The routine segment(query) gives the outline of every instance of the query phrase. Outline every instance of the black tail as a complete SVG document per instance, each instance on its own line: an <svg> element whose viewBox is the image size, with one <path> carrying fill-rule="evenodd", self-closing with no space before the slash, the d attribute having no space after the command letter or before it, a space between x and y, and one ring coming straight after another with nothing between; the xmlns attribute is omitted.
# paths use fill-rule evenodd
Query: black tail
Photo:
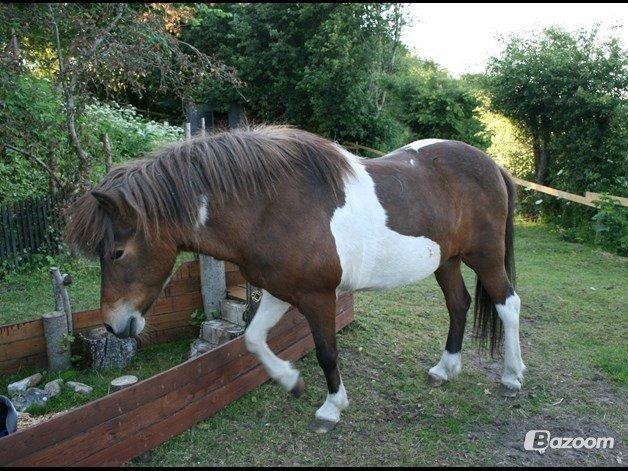
<svg viewBox="0 0 628 471"><path fill-rule="evenodd" d="M503 336L501 319L500 320L494 304L482 284L478 277L476 283L474 310L474 333L480 347L480 349L486 349L490 341L490 351L492 357L501 347ZM508 200L508 214L506 223L505 238L505 267L508 278L514 289L516 277L514 254L514 213L516 205L516 192L514 183L505 170L500 168L502 176L507 188Z"/></svg>

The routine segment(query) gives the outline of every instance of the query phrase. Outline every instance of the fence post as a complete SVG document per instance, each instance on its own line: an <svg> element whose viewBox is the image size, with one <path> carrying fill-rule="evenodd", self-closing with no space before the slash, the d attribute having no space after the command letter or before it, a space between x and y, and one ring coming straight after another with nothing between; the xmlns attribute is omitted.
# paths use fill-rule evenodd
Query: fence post
<svg viewBox="0 0 628 471"><path fill-rule="evenodd" d="M199 261L201 290L204 312L208 318L212 317L212 311L219 309L222 300L226 298L226 281L224 261L218 260L210 256L199 254ZM185 124L185 135L186 139L191 139L191 129L193 128L204 135L206 131L206 127L205 118L194 108L190 106L188 116L196 122L189 122Z"/></svg>
<svg viewBox="0 0 628 471"><path fill-rule="evenodd" d="M55 302L55 310L64 312L66 317L67 332L71 336L73 332L73 321L69 298L66 287L70 284L72 280L70 276L66 274L62 275L57 267L51 267L50 272L52 277L53 291Z"/></svg>
<svg viewBox="0 0 628 471"><path fill-rule="evenodd" d="M112 167L112 161L111 148L109 138L107 133L103 133L101 137L105 159L105 165L106 173L109 173Z"/></svg>

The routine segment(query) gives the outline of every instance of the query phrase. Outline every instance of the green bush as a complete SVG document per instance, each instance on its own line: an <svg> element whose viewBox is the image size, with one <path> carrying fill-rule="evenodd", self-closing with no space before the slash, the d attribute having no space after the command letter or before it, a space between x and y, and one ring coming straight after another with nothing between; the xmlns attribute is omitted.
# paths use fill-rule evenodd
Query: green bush
<svg viewBox="0 0 628 471"><path fill-rule="evenodd" d="M49 175L42 167L18 152L10 149L6 145L27 151L47 164L52 143L56 143L55 154L57 161L58 172L62 177L75 171L75 156L71 147L65 123L62 99L54 85L48 79L25 73L1 82L6 85L0 91L0 116L4 124L0 129L0 202L21 200L31 196L47 194L49 190ZM120 162L136 158L165 142L180 140L183 135L182 127L148 120L139 115L133 107L92 101L87 107L79 123L79 133L86 151L91 159L93 183L103 176L105 168L101 139L102 133L107 132L111 142L113 162Z"/></svg>
<svg viewBox="0 0 628 471"><path fill-rule="evenodd" d="M621 255L628 256L628 209L620 205L608 195L604 195L596 204L598 211L593 218L593 227L595 234L596 243L610 250L615 250Z"/></svg>

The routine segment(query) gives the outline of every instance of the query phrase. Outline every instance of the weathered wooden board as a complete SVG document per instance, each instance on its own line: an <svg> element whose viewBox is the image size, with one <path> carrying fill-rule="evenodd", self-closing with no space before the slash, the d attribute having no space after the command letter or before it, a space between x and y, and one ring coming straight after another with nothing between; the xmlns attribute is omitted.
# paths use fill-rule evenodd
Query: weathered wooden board
<svg viewBox="0 0 628 471"><path fill-rule="evenodd" d="M266 381L268 377L260 363L246 349L243 338L239 337L207 353L134 385L56 417L49 421L0 439L0 466L65 465L119 465L166 441L216 412ZM269 346L284 359L297 360L313 348L313 342L306 320L293 308L269 333ZM339 298L335 329L339 330L353 321L353 297L349 295Z"/></svg>

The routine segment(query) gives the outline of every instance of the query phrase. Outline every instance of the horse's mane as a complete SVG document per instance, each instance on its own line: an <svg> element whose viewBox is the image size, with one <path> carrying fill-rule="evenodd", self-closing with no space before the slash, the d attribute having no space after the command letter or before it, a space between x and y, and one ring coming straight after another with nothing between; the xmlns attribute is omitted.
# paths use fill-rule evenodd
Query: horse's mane
<svg viewBox="0 0 628 471"><path fill-rule="evenodd" d="M306 184L325 185L335 197L342 194L344 174L351 173L351 168L334 143L311 133L286 126L253 126L209 135L167 145L140 159L116 166L93 190L113 196L120 214L132 215L139 230L143 230L149 240L158 234L160 223L167 222L169 228L174 227L181 231L194 228L202 195L206 197L210 208L215 208L228 201L238 201L263 196L271 198L275 196L278 181L289 181L300 187ZM98 255L111 250L113 243L113 223L107 213L89 191L74 202L66 230L66 239L70 247L88 256Z"/></svg>

